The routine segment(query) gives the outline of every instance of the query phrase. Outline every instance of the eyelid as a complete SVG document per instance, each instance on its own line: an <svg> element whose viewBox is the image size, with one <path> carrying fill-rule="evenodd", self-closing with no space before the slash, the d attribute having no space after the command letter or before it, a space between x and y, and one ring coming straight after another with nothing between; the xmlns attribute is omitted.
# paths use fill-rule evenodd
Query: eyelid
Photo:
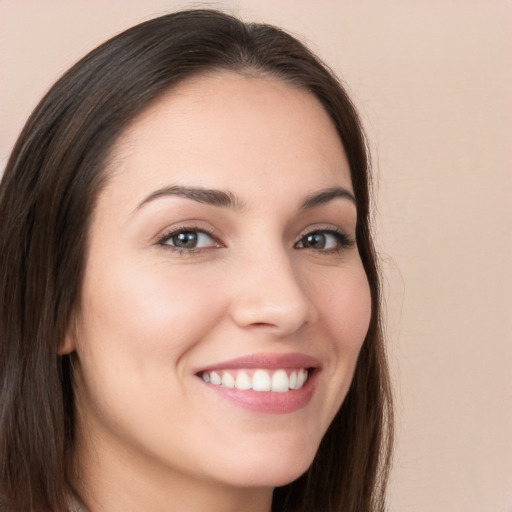
<svg viewBox="0 0 512 512"><path fill-rule="evenodd" d="M309 235L316 233L325 233L330 234L336 237L339 243L340 247L333 249L310 249L320 253L327 253L338 252L344 249L349 249L356 245L355 237L349 234L344 230L336 226L329 225L331 226L316 226L307 228L302 232L294 243L294 247L301 249L308 249L308 247L296 247L301 242Z"/></svg>
<svg viewBox="0 0 512 512"><path fill-rule="evenodd" d="M163 248L182 254L192 254L216 248L226 248L219 235L212 229L207 227L201 226L196 223L183 223L168 228L155 238L154 244ZM355 237L349 234L338 226L328 225L318 225L316 226L310 226L302 231L295 241L293 247L297 249L309 249L315 252L326 254L341 252L344 249L348 249L356 245ZM205 234L213 241L212 245L201 247L180 247L167 243L169 239L181 233L187 232L196 232ZM305 246L300 247L298 244L304 241L305 237L315 233L322 233L329 234L337 239L338 246L334 248L317 249Z"/></svg>
<svg viewBox="0 0 512 512"><path fill-rule="evenodd" d="M221 241L219 236L213 230L194 224L188 224L184 223L167 229L162 234L158 235L154 243L159 246L165 247L167 249L174 250L182 253L185 252L191 253L212 248L218 248L225 247L225 244ZM210 247L184 248L171 245L165 242L172 237L184 232L196 232L206 234L216 243Z"/></svg>

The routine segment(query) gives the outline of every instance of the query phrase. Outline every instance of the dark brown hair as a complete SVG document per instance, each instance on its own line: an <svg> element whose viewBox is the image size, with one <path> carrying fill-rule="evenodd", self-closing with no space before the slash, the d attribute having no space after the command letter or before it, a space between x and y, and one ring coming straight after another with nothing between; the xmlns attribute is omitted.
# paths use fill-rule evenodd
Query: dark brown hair
<svg viewBox="0 0 512 512"><path fill-rule="evenodd" d="M355 110L345 91L330 71L295 38L272 26L246 23L213 10L190 10L164 16L140 24L107 41L72 67L48 92L29 119L12 152L0 188L0 502L2 511L65 511L69 488L67 469L73 445L73 391L69 357L56 355L78 305L85 262L88 227L96 199L106 177L105 166L110 150L120 133L149 103L180 82L194 75L223 70L276 77L306 90L317 97L334 122L348 158L358 211L357 242L371 290L373 307L370 328L362 348L350 391L322 442L311 468L296 481L274 491L273 512L374 512L384 510L384 493L390 459L392 417L390 387L380 323L379 279L369 223L369 165L364 135Z"/></svg>

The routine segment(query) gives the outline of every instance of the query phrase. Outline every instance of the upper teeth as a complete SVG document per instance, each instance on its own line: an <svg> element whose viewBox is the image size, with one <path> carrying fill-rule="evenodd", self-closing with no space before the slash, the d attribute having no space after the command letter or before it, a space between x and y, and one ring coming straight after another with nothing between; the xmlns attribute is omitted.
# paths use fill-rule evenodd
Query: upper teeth
<svg viewBox="0 0 512 512"><path fill-rule="evenodd" d="M202 379L206 382L216 385L244 390L284 392L301 388L307 379L309 373L305 368L290 370L280 369L273 371L263 369L247 370L225 370L202 372L201 375Z"/></svg>

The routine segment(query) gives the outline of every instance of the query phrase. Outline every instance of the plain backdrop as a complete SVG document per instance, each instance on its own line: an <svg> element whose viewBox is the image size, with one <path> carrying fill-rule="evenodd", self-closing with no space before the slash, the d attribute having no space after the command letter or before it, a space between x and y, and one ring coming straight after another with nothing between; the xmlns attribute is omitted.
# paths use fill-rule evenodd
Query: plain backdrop
<svg viewBox="0 0 512 512"><path fill-rule="evenodd" d="M373 0L353 1L303 0L192 2L164 0L0 0L0 165L3 170L11 148L27 116L53 81L81 56L107 38L136 23L187 6L213 6L255 21L266 21L283 27L299 36L343 78L361 112L370 139L375 173L375 223L384 274L388 343L395 389L397 413L397 446L389 497L389 509L394 512L512 512L512 43L512 1L508 0Z"/></svg>

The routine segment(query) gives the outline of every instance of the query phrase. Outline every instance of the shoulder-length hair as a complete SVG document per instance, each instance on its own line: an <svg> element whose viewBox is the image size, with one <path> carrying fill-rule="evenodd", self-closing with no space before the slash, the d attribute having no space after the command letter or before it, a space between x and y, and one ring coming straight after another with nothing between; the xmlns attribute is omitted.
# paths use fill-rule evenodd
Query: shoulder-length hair
<svg viewBox="0 0 512 512"><path fill-rule="evenodd" d="M369 160L364 134L354 106L337 78L296 38L270 25L247 23L214 10L189 10L159 17L134 27L109 40L78 62L51 88L30 117L13 150L0 187L0 509L7 511L65 511L70 488L67 473L73 446L73 388L69 356L59 356L57 352L79 303L86 256L88 228L95 202L105 180L107 155L121 132L148 104L177 84L192 76L223 70L258 76L272 76L310 92L320 101L336 127L348 158L357 206L357 242L371 290L372 316L349 393L325 436L310 469L297 480L274 491L274 512L374 512L384 510L384 493L390 461L392 414L389 378L381 332L379 278L370 230Z"/></svg>

